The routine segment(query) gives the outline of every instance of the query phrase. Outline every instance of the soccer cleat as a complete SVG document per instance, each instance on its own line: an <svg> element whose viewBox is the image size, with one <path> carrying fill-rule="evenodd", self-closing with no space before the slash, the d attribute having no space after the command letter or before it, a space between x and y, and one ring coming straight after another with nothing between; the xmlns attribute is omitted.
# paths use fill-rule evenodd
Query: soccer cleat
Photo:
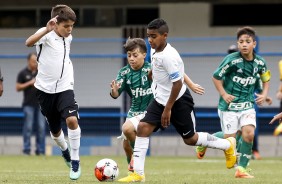
<svg viewBox="0 0 282 184"><path fill-rule="evenodd" d="M62 151L62 156L64 159L66 164L70 169L71 165L71 160L70 153L69 149L70 151L69 145L68 143L68 148L64 151Z"/></svg>
<svg viewBox="0 0 282 184"><path fill-rule="evenodd" d="M72 180L76 180L80 177L81 173L80 161L78 160L71 160L70 176L71 181Z"/></svg>
<svg viewBox="0 0 282 184"><path fill-rule="evenodd" d="M126 177L119 179L118 182L124 182L128 183L133 182L145 182L145 175L140 175L135 172L131 173Z"/></svg>
<svg viewBox="0 0 282 184"><path fill-rule="evenodd" d="M237 158L236 155L236 139L234 137L230 137L226 139L231 143L229 144L231 144L229 149L228 147L228 149L224 151L226 159L226 166L228 169L233 168L236 163Z"/></svg>
<svg viewBox="0 0 282 184"><path fill-rule="evenodd" d="M280 123L275 129L273 133L274 136L278 136L282 131L282 123Z"/></svg>
<svg viewBox="0 0 282 184"><path fill-rule="evenodd" d="M195 150L197 155L198 160L199 159L203 159L207 149L207 147L201 146L196 146Z"/></svg>
<svg viewBox="0 0 282 184"><path fill-rule="evenodd" d="M239 166L236 168L235 177L236 178L245 178L250 179L255 177L251 175L250 175L246 169L241 166Z"/></svg>
<svg viewBox="0 0 282 184"><path fill-rule="evenodd" d="M134 172L133 164L134 164L133 156L132 155L131 160L128 166L128 171L133 172Z"/></svg>

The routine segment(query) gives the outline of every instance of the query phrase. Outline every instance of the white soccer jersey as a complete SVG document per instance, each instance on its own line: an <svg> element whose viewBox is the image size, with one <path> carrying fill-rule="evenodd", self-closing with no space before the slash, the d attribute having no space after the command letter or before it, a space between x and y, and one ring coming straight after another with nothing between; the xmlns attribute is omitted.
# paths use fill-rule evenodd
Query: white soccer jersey
<svg viewBox="0 0 282 184"><path fill-rule="evenodd" d="M36 77L35 87L40 90L52 94L57 93L68 90L73 90L74 82L74 75L72 62L69 57L70 50L70 46L72 39L72 35L65 38L58 36L53 30L45 35L35 44L38 57L38 73ZM45 27L38 30L37 32L42 31Z"/></svg>
<svg viewBox="0 0 282 184"><path fill-rule="evenodd" d="M163 51L161 52L157 52L156 53L154 49L151 49L151 61L153 80L152 85L152 89L155 100L159 103L165 106L169 98L171 91L173 83L174 82L180 80L184 81L184 65L182 60L177 50L174 48L168 43L167 44ZM177 98L178 99L184 94L186 89L186 85L183 84L181 89Z"/></svg>

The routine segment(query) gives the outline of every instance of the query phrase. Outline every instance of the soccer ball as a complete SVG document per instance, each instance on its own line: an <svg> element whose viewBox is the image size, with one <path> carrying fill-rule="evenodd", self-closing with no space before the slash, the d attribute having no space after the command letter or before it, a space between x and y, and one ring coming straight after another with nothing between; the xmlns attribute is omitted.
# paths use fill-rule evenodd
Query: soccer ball
<svg viewBox="0 0 282 184"><path fill-rule="evenodd" d="M113 181L118 177L119 173L119 169L117 163L113 160L108 158L104 158L97 162L96 167L95 165L94 173L96 177L99 181L105 181L110 182L108 181Z"/></svg>

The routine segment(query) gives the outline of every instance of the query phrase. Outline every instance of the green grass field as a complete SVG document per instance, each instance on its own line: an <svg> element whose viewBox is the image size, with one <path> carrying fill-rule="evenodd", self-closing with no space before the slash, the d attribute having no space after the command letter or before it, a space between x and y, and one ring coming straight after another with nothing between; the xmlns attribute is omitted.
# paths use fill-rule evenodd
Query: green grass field
<svg viewBox="0 0 282 184"><path fill-rule="evenodd" d="M282 158L265 158L262 160L252 160L250 166L252 169L252 174L256 177L253 179L238 179L234 178L235 169L231 169L229 170L225 168L225 161L224 157L220 158L206 158L202 160L197 160L196 158L186 157L147 157L146 160L145 170L146 174L146 183L173 184L213 184L235 184L253 183L258 184L262 183L273 184L282 183ZM9 184L42 184L46 183L57 184L71 184L76 183L87 184L100 183L93 174L94 167L98 160L99 160L105 157L89 156L81 156L82 172L82 177L77 181L71 181L68 176L69 175L69 171L63 160L60 156L0 156L0 183ZM123 177L127 175L127 166L125 157L120 157L113 156L108 158L112 158L118 163L120 172L119 178Z"/></svg>

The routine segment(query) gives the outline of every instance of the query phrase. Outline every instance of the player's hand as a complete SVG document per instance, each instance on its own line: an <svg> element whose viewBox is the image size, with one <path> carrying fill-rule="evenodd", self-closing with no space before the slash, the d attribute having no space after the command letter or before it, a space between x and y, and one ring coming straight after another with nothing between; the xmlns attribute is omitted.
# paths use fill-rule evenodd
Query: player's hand
<svg viewBox="0 0 282 184"><path fill-rule="evenodd" d="M195 84L191 86L191 90L195 93L201 95L203 95L205 93L205 89L200 85L199 84Z"/></svg>
<svg viewBox="0 0 282 184"><path fill-rule="evenodd" d="M112 90L115 92L118 91L118 90L121 86L122 85L115 80L113 80L110 85Z"/></svg>
<svg viewBox="0 0 282 184"><path fill-rule="evenodd" d="M162 127L167 128L170 124L171 110L169 110L165 108L162 114L161 121L161 123Z"/></svg>
<svg viewBox="0 0 282 184"><path fill-rule="evenodd" d="M121 84L117 82L115 81L117 80L113 80L110 85L111 87L111 92L110 93L113 98L117 98L119 95L118 89L121 87Z"/></svg>
<svg viewBox="0 0 282 184"><path fill-rule="evenodd" d="M255 103L261 106L263 105L263 104L266 100L266 96L261 94L255 93L256 98L255 99Z"/></svg>
<svg viewBox="0 0 282 184"><path fill-rule="evenodd" d="M275 115L271 121L270 120L269 124L273 124L273 122L276 122L274 121L279 120L279 124L281 121L282 115L282 111L281 113Z"/></svg>
<svg viewBox="0 0 282 184"><path fill-rule="evenodd" d="M226 93L222 95L222 97L228 105L229 104L235 99L235 98L236 97L227 93Z"/></svg>
<svg viewBox="0 0 282 184"><path fill-rule="evenodd" d="M57 20L58 14L57 16L49 20L46 25L46 28L48 32L52 31L54 29L56 22L57 24Z"/></svg>

